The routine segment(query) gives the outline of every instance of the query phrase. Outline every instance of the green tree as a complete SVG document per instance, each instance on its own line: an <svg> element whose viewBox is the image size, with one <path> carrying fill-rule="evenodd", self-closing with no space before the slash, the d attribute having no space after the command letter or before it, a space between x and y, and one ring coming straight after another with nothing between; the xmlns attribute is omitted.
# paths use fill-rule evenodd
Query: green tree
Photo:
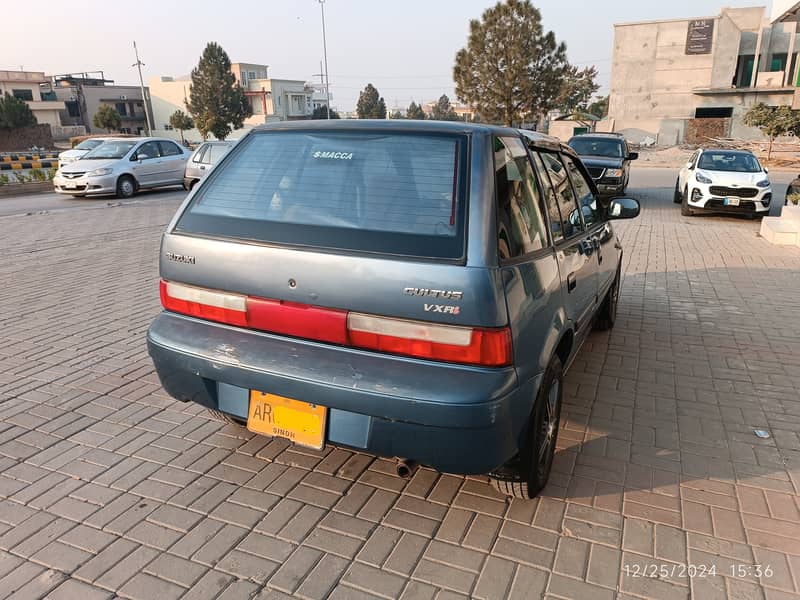
<svg viewBox="0 0 800 600"><path fill-rule="evenodd" d="M527 0L506 0L483 12L481 20L471 20L467 46L456 53L454 76L457 98L475 107L484 119L509 125L524 118L529 121L536 119L557 105L564 70L567 66L565 44L557 42L553 31L544 33L540 12Z"/></svg>
<svg viewBox="0 0 800 600"><path fill-rule="evenodd" d="M114 107L106 104L101 104L93 118L93 126L100 128L105 129L110 133L119 130L121 125L121 116Z"/></svg>
<svg viewBox="0 0 800 600"><path fill-rule="evenodd" d="M386 119L386 105L384 99L379 95L378 91L370 82L360 94L357 105L357 113L359 119Z"/></svg>
<svg viewBox="0 0 800 600"><path fill-rule="evenodd" d="M592 66L582 69L570 64L564 71L563 78L557 104L563 112L568 113L579 111L586 112L591 98L600 87L596 82L598 73L596 67Z"/></svg>
<svg viewBox="0 0 800 600"><path fill-rule="evenodd" d="M426 119L426 115L423 110L421 106L412 101L407 109L406 118L414 120L422 120Z"/></svg>
<svg viewBox="0 0 800 600"><path fill-rule="evenodd" d="M391 119L396 120L400 119L401 120L406 118L403 115L399 110L395 110L391 115Z"/></svg>
<svg viewBox="0 0 800 600"><path fill-rule="evenodd" d="M605 95L597 98L587 106L586 112L587 112L598 117L603 118L608 115L609 101L609 96Z"/></svg>
<svg viewBox="0 0 800 600"><path fill-rule="evenodd" d="M37 120L30 108L26 102L7 93L0 98L0 128L12 129L16 128L32 126L37 124Z"/></svg>
<svg viewBox="0 0 800 600"><path fill-rule="evenodd" d="M315 120L318 119L328 119L328 114L326 108L326 106L322 105L314 109L310 118ZM334 110L330 108L330 119L340 119L340 115Z"/></svg>
<svg viewBox="0 0 800 600"><path fill-rule="evenodd" d="M772 147L775 138L789 133L800 134L800 111L794 111L788 106L771 107L763 103L758 103L750 108L743 117L743 122L747 125L759 128L769 139L767 161L771 158Z"/></svg>
<svg viewBox="0 0 800 600"><path fill-rule="evenodd" d="M244 91L231 71L230 59L222 47L214 42L209 42L204 50L197 67L192 70L189 97L187 107L194 119L196 126L205 140L211 133L218 139L223 140L233 131L242 127L245 119L252 113Z"/></svg>
<svg viewBox="0 0 800 600"><path fill-rule="evenodd" d="M432 111L432 119L436 120L451 121L461 120L460 119L454 110L447 95L443 94L438 100Z"/></svg>
<svg viewBox="0 0 800 600"><path fill-rule="evenodd" d="M190 116L179 109L177 110L170 116L169 123L174 129L180 132L182 144L185 142L183 132L194 128L194 121Z"/></svg>

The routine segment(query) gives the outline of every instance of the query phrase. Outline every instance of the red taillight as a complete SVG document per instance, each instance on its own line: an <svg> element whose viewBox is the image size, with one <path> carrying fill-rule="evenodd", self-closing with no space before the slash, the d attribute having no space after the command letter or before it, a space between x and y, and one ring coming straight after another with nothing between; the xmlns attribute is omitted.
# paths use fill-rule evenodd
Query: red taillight
<svg viewBox="0 0 800 600"><path fill-rule="evenodd" d="M486 329L447 325L377 316L282 301L251 297L189 286L161 280L160 285L161 301L165 309L199 318L286 335L408 356L441 361L488 366L506 366L512 364L512 346L509 328Z"/></svg>
<svg viewBox="0 0 800 600"><path fill-rule="evenodd" d="M214 291L161 280L160 285L161 302L165 309L175 312L213 321L240 326L247 326L246 296Z"/></svg>

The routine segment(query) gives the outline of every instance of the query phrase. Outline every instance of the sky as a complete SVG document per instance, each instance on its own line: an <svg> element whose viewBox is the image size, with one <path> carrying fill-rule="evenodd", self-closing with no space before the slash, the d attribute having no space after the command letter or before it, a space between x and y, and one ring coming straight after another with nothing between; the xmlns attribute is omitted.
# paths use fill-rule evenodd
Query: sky
<svg viewBox="0 0 800 600"><path fill-rule="evenodd" d="M208 41L220 42L233 62L268 64L270 77L318 81L323 53L320 5L317 0L154 1L144 0L128 3L89 0L57 1L41 1L34 34L26 27L7 27L0 38L0 69L44 71L47 75L101 70L118 84L138 84L132 43L137 41L146 84L150 77L189 75ZM376 86L390 108L434 100L444 93L455 99L452 69L456 52L466 45L470 21L497 2L482 0L407 0L391 3L384 0L326 0L324 6L332 105L341 110L354 110L359 92L368 82ZM533 4L541 11L544 27L567 45L568 59L580 67L596 65L602 92L607 93L610 79L614 24L644 20L714 16L725 6L768 5L757 0L607 0L601 3L588 0L534 0ZM25 9L6 9L6 14ZM84 15L78 24L75 15Z"/></svg>

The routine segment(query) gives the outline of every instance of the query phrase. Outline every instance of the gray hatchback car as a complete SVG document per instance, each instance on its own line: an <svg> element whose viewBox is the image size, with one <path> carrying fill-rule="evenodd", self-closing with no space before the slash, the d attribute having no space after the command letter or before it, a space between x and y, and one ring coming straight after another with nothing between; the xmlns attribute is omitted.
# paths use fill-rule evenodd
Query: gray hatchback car
<svg viewBox="0 0 800 600"><path fill-rule="evenodd" d="M186 164L183 183L186 190L190 190L209 173L212 167L228 152L235 142L231 141L216 141L212 142L205 142L199 146Z"/></svg>
<svg viewBox="0 0 800 600"><path fill-rule="evenodd" d="M510 128L438 122L344 120L282 123L251 130L182 204L163 237L160 260L162 312L148 329L148 348L164 388L176 399L204 404L217 418L315 449L337 444L398 460L398 473L406 476L417 462L454 474L488 474L496 488L514 497L533 497L547 483L558 432L564 374L593 325L606 329L614 324L620 281L621 246L611 220L637 216L640 204L629 197L600 203L594 184L575 153L556 139Z"/></svg>

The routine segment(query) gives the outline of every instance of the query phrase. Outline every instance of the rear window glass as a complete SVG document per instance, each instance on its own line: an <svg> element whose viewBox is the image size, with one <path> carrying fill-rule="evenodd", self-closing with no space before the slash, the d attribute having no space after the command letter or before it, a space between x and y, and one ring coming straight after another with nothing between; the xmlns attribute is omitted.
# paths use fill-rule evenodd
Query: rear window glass
<svg viewBox="0 0 800 600"><path fill-rule="evenodd" d="M464 212L465 164L466 140L464 136L365 132L264 131L251 135L236 146L231 155L212 175L181 217L176 227L178 231L293 245L451 259L462 258L464 248Z"/></svg>

